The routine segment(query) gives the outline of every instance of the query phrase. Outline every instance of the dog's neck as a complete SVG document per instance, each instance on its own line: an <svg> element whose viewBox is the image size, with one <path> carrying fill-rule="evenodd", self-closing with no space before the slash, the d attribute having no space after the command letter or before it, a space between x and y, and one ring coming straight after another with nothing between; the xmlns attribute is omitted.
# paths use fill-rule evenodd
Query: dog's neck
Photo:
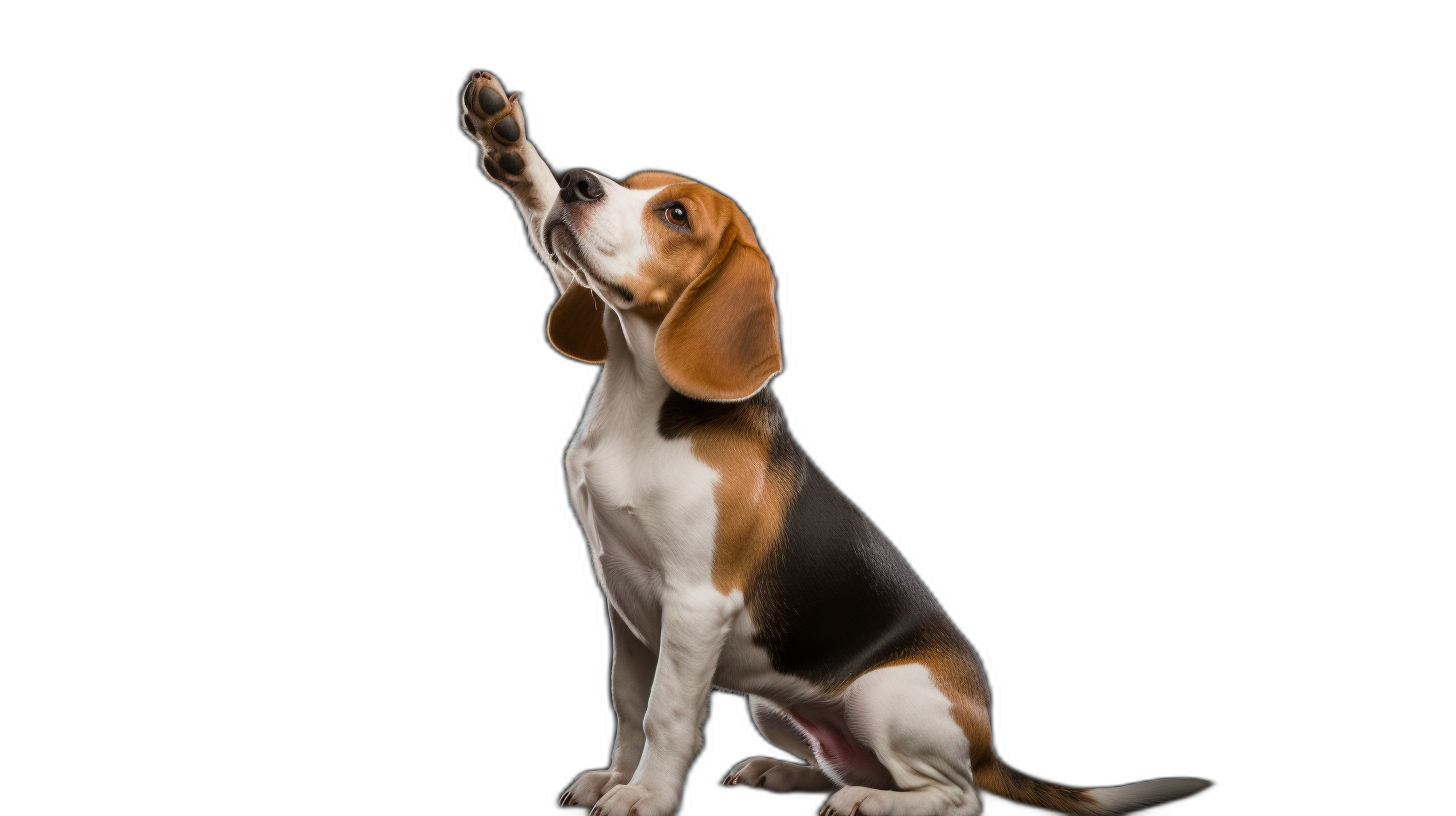
<svg viewBox="0 0 1456 816"><path fill-rule="evenodd" d="M619 311L615 306L607 305L603 320L608 349L604 377L613 382L614 387L630 389L658 399L664 397L671 389L660 371L656 360L655 343L661 320L654 320L629 311Z"/></svg>

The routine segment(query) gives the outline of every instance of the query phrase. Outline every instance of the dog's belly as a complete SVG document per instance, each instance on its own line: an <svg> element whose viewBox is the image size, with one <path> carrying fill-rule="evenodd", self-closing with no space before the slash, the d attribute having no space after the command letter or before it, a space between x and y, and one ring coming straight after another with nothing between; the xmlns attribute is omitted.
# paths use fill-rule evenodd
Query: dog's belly
<svg viewBox="0 0 1456 816"><path fill-rule="evenodd" d="M804 679L776 671L767 651L755 642L756 627L746 610L736 619L722 650L713 681L714 687L739 693L760 696L784 706L807 702L822 703L832 702L837 698L820 687Z"/></svg>
<svg viewBox="0 0 1456 816"><path fill-rule="evenodd" d="M886 790L893 786L893 780L871 748L855 737L847 718L846 698L842 690L832 690L773 669L766 651L752 642L751 623L736 628L723 652L714 680L715 687L741 693L770 702L810 749L823 770L839 784L868 786Z"/></svg>

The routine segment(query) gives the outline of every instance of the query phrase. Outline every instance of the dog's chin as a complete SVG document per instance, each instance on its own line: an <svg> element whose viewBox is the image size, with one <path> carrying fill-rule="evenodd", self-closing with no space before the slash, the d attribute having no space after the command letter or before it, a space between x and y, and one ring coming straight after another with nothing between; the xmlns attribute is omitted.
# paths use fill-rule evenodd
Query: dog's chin
<svg viewBox="0 0 1456 816"><path fill-rule="evenodd" d="M636 299L633 293L625 287L614 283L603 275L596 273L584 259L584 255L573 231L564 218L549 218L543 229L543 245L552 258L571 272L576 283L593 291L606 302L622 307L630 307Z"/></svg>
<svg viewBox="0 0 1456 816"><path fill-rule="evenodd" d="M590 277L587 273L576 238L569 225L558 213L553 213L543 227L543 245L554 262L560 263L571 272L579 284L589 287Z"/></svg>

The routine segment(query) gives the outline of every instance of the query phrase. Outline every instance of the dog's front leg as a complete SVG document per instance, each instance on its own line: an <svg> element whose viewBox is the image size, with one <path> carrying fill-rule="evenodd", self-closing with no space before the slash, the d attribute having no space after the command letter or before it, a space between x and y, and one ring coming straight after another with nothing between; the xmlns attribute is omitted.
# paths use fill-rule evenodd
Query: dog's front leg
<svg viewBox="0 0 1456 816"><path fill-rule="evenodd" d="M590 807L596 804L607 791L630 780L639 765L645 740L643 724L647 709L656 665L656 654L638 639L615 610L608 605L612 639L611 697L617 723L609 768L582 772L562 794L559 801L563 807L574 806Z"/></svg>
<svg viewBox="0 0 1456 816"><path fill-rule="evenodd" d="M711 587L669 588L664 593L660 643L650 699L644 721L645 742L640 763L629 784L621 785L606 792L593 811L594 816L666 816L676 810L688 768L701 747L701 727L715 669L734 618L742 609L741 599L721 594Z"/></svg>
<svg viewBox="0 0 1456 816"><path fill-rule="evenodd" d="M559 290L564 291L573 274L550 256L543 246L541 230L542 224L558 194L560 187L552 170L526 136L524 113L517 94L507 94L499 79L487 71L475 71L462 91L462 128L481 148L481 165L489 176L512 195L525 223L531 244L550 272Z"/></svg>

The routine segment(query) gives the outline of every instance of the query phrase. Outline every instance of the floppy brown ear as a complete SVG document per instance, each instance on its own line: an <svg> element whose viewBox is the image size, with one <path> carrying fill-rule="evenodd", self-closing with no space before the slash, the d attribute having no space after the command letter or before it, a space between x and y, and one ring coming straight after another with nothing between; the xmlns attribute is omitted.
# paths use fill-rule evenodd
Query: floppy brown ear
<svg viewBox="0 0 1456 816"><path fill-rule="evenodd" d="M767 258L758 248L744 243L734 230L719 253L674 304L657 333L655 351L659 369L672 388L689 397L705 400L740 400L755 394L782 368L774 291L775 283Z"/></svg>
<svg viewBox="0 0 1456 816"><path fill-rule="evenodd" d="M607 344L603 327L603 318L606 307L591 290L573 281L561 295L551 311L547 323L547 336L553 347L566 356L585 362L599 364L605 362L607 355Z"/></svg>

